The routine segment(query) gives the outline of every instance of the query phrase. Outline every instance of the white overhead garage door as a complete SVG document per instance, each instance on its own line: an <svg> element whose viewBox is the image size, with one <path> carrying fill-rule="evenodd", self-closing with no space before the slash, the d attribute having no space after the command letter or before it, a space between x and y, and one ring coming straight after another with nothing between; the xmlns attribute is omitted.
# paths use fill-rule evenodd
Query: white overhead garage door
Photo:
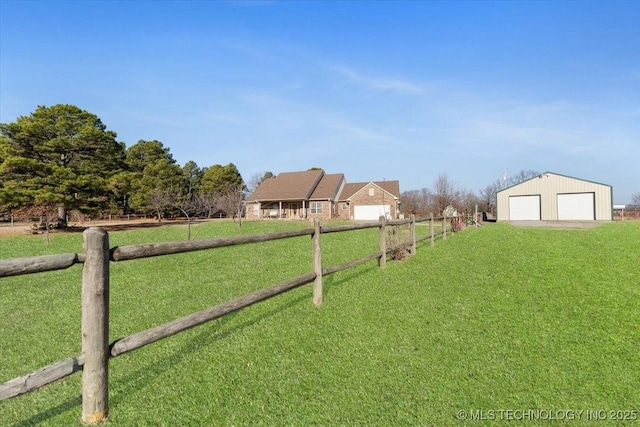
<svg viewBox="0 0 640 427"><path fill-rule="evenodd" d="M384 216L388 219L390 219L390 205L374 205L360 206L356 205L354 208L354 220L379 220L379 216Z"/></svg>
<svg viewBox="0 0 640 427"><path fill-rule="evenodd" d="M529 195L527 196L509 196L509 220L541 220L540 209L540 195Z"/></svg>
<svg viewBox="0 0 640 427"><path fill-rule="evenodd" d="M558 220L595 220L595 193L576 193L574 194L557 194Z"/></svg>

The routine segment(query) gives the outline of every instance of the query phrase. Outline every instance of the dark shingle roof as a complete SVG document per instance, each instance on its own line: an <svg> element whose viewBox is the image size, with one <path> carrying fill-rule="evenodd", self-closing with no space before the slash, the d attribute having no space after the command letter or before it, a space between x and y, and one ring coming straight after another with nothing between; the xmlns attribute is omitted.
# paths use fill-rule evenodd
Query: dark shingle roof
<svg viewBox="0 0 640 427"><path fill-rule="evenodd" d="M310 171L280 173L275 177L267 179L248 197L248 201L255 201L259 202L287 200L338 200L345 201L372 182L346 183L343 174L326 174L321 170L308 170ZM394 180L390 181L377 181L373 183L395 197L399 197L399 181Z"/></svg>
<svg viewBox="0 0 640 427"><path fill-rule="evenodd" d="M328 174L323 176L318 185L311 195L310 200L328 200L330 199L334 200L338 197L338 193L340 190L340 185L344 180L344 174Z"/></svg>
<svg viewBox="0 0 640 427"><path fill-rule="evenodd" d="M324 174L323 170L311 170L302 172L293 172L279 173L276 177L267 179L261 183L255 191L248 198L249 201L299 200L308 199L318 183Z"/></svg>

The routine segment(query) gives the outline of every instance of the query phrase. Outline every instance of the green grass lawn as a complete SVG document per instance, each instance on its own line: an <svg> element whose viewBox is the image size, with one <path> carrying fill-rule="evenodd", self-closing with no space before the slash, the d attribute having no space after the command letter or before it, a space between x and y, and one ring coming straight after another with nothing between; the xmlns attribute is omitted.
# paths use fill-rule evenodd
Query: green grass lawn
<svg viewBox="0 0 640 427"><path fill-rule="evenodd" d="M516 228L506 224L489 224L479 229L468 229L431 248L426 241L418 245L418 254L402 262L389 262L383 271L373 262L324 278L324 304L319 308L312 305L309 285L110 361L110 426L147 425L482 425L481 421L457 418L458 411L485 411L482 416L496 418L491 425L593 425L586 411L609 411L640 410L640 223L613 223L586 230ZM111 264L111 341L312 270L310 239L306 237ZM80 352L80 264L64 271L0 279L0 382L10 379ZM0 425L80 425L80 373L27 395L0 402ZM376 229L322 235L323 265L328 266L358 258L378 250ZM0 238L0 258L81 251L81 235L54 235L47 247L41 235ZM186 238L185 226L110 233L111 246ZM582 420L556 421L500 420L500 410L583 410ZM232 223L194 225L196 239L238 234ZM253 234L309 225L277 222L245 223L242 234Z"/></svg>

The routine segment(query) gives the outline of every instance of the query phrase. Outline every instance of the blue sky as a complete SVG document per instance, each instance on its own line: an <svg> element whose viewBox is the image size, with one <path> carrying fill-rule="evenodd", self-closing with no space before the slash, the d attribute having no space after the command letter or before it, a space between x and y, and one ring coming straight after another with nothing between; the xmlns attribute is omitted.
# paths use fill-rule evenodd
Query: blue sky
<svg viewBox="0 0 640 427"><path fill-rule="evenodd" d="M6 123L33 112L38 105L72 104L94 113L129 146L144 138L161 140L181 165L192 159L202 166L233 162L247 181L256 173L267 171L275 173L321 167L330 173L344 172L349 182L399 179L402 191L432 187L437 176L444 172L461 188L476 191L502 177L523 170L549 171L609 184L614 187L614 203L629 203L632 194L640 191L640 1L502 1L498 2L414 1L324 1L193 1L0 1L0 122Z"/></svg>

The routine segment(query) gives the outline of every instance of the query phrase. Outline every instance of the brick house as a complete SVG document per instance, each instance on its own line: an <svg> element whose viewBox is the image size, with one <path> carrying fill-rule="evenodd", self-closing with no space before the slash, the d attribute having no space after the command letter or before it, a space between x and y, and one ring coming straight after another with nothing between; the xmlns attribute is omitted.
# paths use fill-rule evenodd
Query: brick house
<svg viewBox="0 0 640 427"><path fill-rule="evenodd" d="M343 174L326 174L321 170L310 170L301 172L286 172L265 180L258 187L246 200L246 218L250 220L261 219L311 219L376 220L384 213L390 219L398 219L399 205L399 182L395 181L356 183L348 184Z"/></svg>
<svg viewBox="0 0 640 427"><path fill-rule="evenodd" d="M391 181L363 182L346 184L343 189L338 200L338 209L339 213L338 218L346 220L377 220L382 215L391 220L398 219L400 202L399 197L399 181L393 180Z"/></svg>

